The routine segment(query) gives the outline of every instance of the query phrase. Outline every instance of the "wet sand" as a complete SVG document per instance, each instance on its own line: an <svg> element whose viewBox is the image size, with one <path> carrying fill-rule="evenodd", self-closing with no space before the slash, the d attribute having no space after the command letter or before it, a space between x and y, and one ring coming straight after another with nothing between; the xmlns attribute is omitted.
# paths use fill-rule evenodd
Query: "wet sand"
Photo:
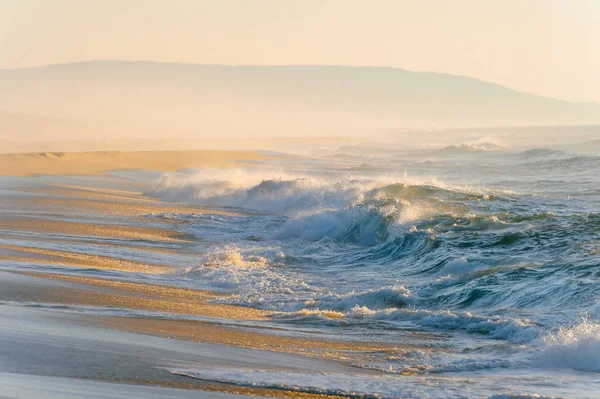
<svg viewBox="0 0 600 399"><path fill-rule="evenodd" d="M78 268L85 267L106 270L115 270L153 274L160 274L167 273L174 270L173 266L163 265L155 265L137 262L129 260L97 255L93 255L64 251L59 251L32 247L12 245L0 244L0 259L9 260L35 262L43 262L47 264L76 267Z"/></svg>
<svg viewBox="0 0 600 399"><path fill-rule="evenodd" d="M256 396L260 395L276 397L324 397L328 396L282 390L232 386L208 381L194 380L168 372L168 368L187 367L205 367L206 361L212 366L263 368L273 370L318 370L364 374L379 373L346 367L349 352L368 354L374 351L385 351L386 347L331 340L308 339L275 334L267 328L252 324L227 324L236 320L253 321L268 320L267 312L227 305L216 305L204 302L216 294L205 291L64 275L12 272L0 272L0 301L9 301L0 307L0 320L11 324L10 329L0 321L0 349L8 357L0 356L0 374L5 372L114 382L223 392ZM226 324L194 320L172 320L154 317L150 314L143 316L114 316L65 313L73 305L99 308L143 310L191 316L206 316L222 319ZM172 349L173 338L177 342L193 342L197 345L208 345L212 354L206 359L191 355L190 349ZM278 364L276 353L288 354L290 358ZM168 349L163 348L153 339L166 340ZM9 346L20 353L7 354ZM28 332L24 335L18 332L24 327ZM109 349L115 340L118 348ZM202 350L202 346L195 346L193 351ZM55 331L54 323L60 324L59 330ZM60 368L51 362L60 362Z"/></svg>
<svg viewBox="0 0 600 399"><path fill-rule="evenodd" d="M193 341L295 353L296 352L315 354L319 356L341 359L347 357L340 353L344 351L367 352L391 350L389 346L345 341L309 339L272 333L278 329L268 325L248 324L227 326L228 320L267 321L274 313L258 309L207 302L224 295L213 292L152 284L45 273L19 272L9 272L20 277L6 276L7 272L0 272L4 279L1 283L0 301L11 298L30 303L45 303L101 307L111 307L192 316L200 316L224 319L224 323L216 323L194 320L171 320L163 318L109 317L94 318L96 324L124 330ZM27 285L11 289L13 285L7 282L16 280L27 281Z"/></svg>
<svg viewBox="0 0 600 399"><path fill-rule="evenodd" d="M1 393L10 397L35 397L34 392L42 392L41 397L54 398L64 398L66 392L74 397L113 397L148 398L149 392L145 386L174 388L256 396L289 397L322 397L319 395L307 395L281 390L237 386L193 379L178 375L170 371L179 367L250 367L283 370L319 370L323 372L347 372L353 370L337 362L307 358L303 356L169 339L92 326L79 315L30 307L3 305L0 310L0 383L9 387ZM154 397L191 397L183 392L157 390ZM39 386L41 381L51 382L60 386ZM112 395L114 391L127 392L126 396ZM13 393L10 389L19 390Z"/></svg>
<svg viewBox="0 0 600 399"><path fill-rule="evenodd" d="M39 219L28 217L11 217L0 219L0 227L4 232L11 231L38 233L46 233L80 237L89 236L116 238L132 240L157 241L172 241L176 242L189 241L194 238L171 230L147 227L140 227L124 225L90 224L84 224L80 223L47 219Z"/></svg>
<svg viewBox="0 0 600 399"><path fill-rule="evenodd" d="M11 287L7 287L2 284L3 290L0 300L10 300L11 296L18 297L20 301L31 302L102 307L111 307L123 309L132 309L175 314L224 318L235 320L256 320L265 319L267 312L250 308L205 302L209 299L213 299L218 295L204 291L129 282L104 280L95 278L73 276L54 274L30 273L25 272L21 275L33 277L29 281L29 288L19 287L11 291ZM40 286L40 283L35 281L41 279L53 281L55 280L72 283L61 286Z"/></svg>
<svg viewBox="0 0 600 399"><path fill-rule="evenodd" d="M75 190L59 187L51 188L33 188L14 190L17 195L6 198L0 198L0 202L7 208L14 208L36 210L51 210L59 212L69 208L73 212L113 216L142 216L152 214L198 214L209 213L228 215L237 215L241 213L234 211L226 211L219 209L181 205L152 199L144 196L142 192L132 192L127 195L117 195L107 194L101 190L95 189L81 189ZM34 196L28 194L42 194Z"/></svg>

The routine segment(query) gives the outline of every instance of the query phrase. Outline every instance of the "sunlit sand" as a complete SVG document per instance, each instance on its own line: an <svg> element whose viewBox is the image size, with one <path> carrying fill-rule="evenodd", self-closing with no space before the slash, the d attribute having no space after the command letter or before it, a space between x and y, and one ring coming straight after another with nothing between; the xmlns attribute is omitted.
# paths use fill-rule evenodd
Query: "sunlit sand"
<svg viewBox="0 0 600 399"><path fill-rule="evenodd" d="M108 152L94 152L72 153L54 152L11 154L0 154L0 176L26 176L35 174L56 175L64 174L85 175L94 175L113 170L141 169L152 170L173 171L185 168L214 167L226 167L236 165L242 165L246 162L279 158L252 151L161 151L132 152L106 151Z"/></svg>

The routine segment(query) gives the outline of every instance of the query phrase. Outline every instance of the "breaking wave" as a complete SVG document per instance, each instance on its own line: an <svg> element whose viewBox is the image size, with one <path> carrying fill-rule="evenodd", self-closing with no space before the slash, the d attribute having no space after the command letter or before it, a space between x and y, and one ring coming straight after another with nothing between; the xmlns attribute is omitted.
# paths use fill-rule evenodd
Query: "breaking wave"
<svg viewBox="0 0 600 399"><path fill-rule="evenodd" d="M571 368L577 370L596 372L600 372L600 323L589 316L581 321L572 325L561 327L555 332L545 335L542 340L541 351L537 358L539 364L546 368Z"/></svg>
<svg viewBox="0 0 600 399"><path fill-rule="evenodd" d="M514 320L496 316L486 317L474 315L468 312L462 313L455 313L448 310L444 311L437 311L413 309L401 309L391 308L375 310L365 306L357 305L344 312L333 309L322 308L316 309L305 309L292 313L277 315L278 319L294 320L317 319L336 319L348 322L359 322L366 323L376 321L383 321L388 322L391 328L396 322L410 322L422 327L430 327L447 331L458 330L476 334L482 334L495 339L500 339L518 343L526 343L531 342L540 336L540 328L529 320Z"/></svg>
<svg viewBox="0 0 600 399"><path fill-rule="evenodd" d="M600 244L600 221L596 209L560 190L547 194L518 192L514 190L445 184L436 178L411 178L397 173L381 174L381 169L347 168L342 169L293 171L270 169L189 172L166 174L149 194L156 197L210 206L238 208L230 215L212 214L153 216L159 218L182 218L184 232L195 235L201 243L197 262L179 273L201 287L230 293L213 301L270 310L270 322L298 331L321 329L328 333L359 340L372 335L383 342L398 346L398 334L412 334L407 342L427 342L429 355L418 356L373 354L373 359L356 365L394 373L442 375L476 370L486 374L508 369L533 368L547 374L550 367L591 372L600 372L599 354L600 276L596 267ZM574 168L587 178L590 159L552 150L536 149L520 153L459 147L451 151L468 151L477 162L490 157L495 165L509 160L518 164L542 166L556 161L561 168ZM443 163L419 163L419 167L441 170L451 164ZM555 180L543 178L538 188L553 185ZM596 189L590 184L580 186L586 193ZM588 311L589 317L581 322L582 309ZM504 397L536 397L509 393ZM525 178L519 187L527 188L528 182Z"/></svg>

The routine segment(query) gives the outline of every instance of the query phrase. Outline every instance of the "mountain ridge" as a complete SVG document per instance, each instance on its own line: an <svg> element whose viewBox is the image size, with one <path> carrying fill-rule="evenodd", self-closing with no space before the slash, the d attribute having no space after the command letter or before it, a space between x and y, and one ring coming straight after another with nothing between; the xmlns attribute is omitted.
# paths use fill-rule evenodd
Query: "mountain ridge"
<svg viewBox="0 0 600 399"><path fill-rule="evenodd" d="M232 65L103 60L56 64L45 66L0 70L0 110L61 119L75 119L109 134L163 135L167 132L180 135L224 135L249 134L278 136L301 135L347 135L349 131L366 131L385 128L457 128L538 125L600 124L600 103L572 102L518 91L505 86L466 76L432 72L416 72L393 67L321 65Z"/></svg>
<svg viewBox="0 0 600 399"><path fill-rule="evenodd" d="M398 67L371 65L316 64L231 64L209 63L197 63L165 61L138 60L99 59L97 60L86 60L47 64L14 68L0 68L0 73L13 71L34 70L91 64L134 64L186 66L207 67L238 68L327 68L362 69L391 70L405 73L463 79L476 82L510 91L515 93L573 104L593 105L600 106L600 102L586 101L577 101L567 100L556 97L527 92L511 86L466 75L449 73L445 72L413 70Z"/></svg>

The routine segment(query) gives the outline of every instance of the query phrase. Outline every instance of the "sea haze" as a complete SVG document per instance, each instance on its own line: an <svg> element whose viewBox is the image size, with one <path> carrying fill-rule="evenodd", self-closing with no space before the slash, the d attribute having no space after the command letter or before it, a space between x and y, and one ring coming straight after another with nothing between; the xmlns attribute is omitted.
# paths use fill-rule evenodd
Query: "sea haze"
<svg viewBox="0 0 600 399"><path fill-rule="evenodd" d="M0 71L0 138L26 140L126 138L169 138L192 137L196 139L222 137L253 138L303 136L341 136L370 137L380 129L408 128L428 129L501 126L600 124L600 105L591 103L574 103L525 93L502 86L463 76L380 67L318 66L237 66L115 61L91 61Z"/></svg>

